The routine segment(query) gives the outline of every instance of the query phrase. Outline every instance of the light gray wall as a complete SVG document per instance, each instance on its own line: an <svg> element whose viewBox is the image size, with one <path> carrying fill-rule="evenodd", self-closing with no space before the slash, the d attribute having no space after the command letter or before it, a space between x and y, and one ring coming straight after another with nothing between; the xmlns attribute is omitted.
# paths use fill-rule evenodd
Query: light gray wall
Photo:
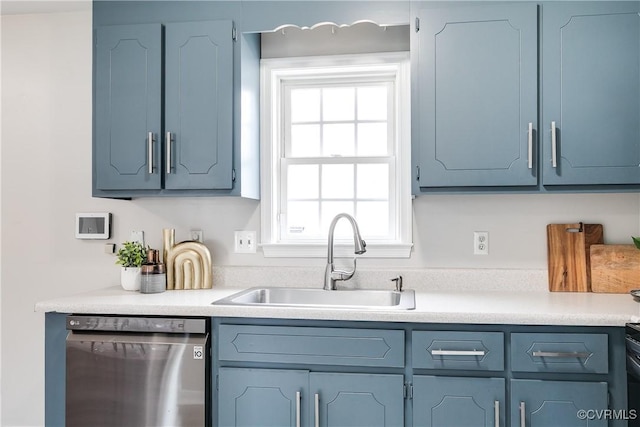
<svg viewBox="0 0 640 427"><path fill-rule="evenodd" d="M75 212L107 211L113 213L113 242L127 241L130 230L144 230L151 246L160 247L162 227L174 227L179 240L186 239L188 230L193 227L204 229L205 242L212 252L214 265L322 265L323 259L264 259L261 254L241 255L232 253L233 230L252 229L259 232L260 207L258 202L231 198L142 199L130 201L91 198L91 12L41 15L2 16L2 67L1 220L2 285L0 297L1 334L2 416L0 424L4 426L42 426L44 413L44 315L34 312L34 304L38 301L118 284L119 269L114 265L114 257L103 253L104 241L83 241L73 238ZM607 243L629 243L629 236L639 233L640 198L636 194L584 195L497 195L421 196L414 201L414 229L415 251L409 260L362 260L358 268L383 266L427 268L483 268L546 269L546 244L545 227L546 223L580 221L604 223ZM490 231L490 256L472 256L472 234L474 230Z"/></svg>

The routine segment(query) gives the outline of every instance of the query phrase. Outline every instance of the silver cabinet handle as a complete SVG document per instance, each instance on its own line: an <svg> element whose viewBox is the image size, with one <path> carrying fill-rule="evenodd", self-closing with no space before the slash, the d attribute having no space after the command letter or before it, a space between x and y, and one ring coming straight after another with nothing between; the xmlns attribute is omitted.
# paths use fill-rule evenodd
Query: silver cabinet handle
<svg viewBox="0 0 640 427"><path fill-rule="evenodd" d="M154 147L153 149L154 143L154 136L153 132L148 132L148 142L147 140L148 146L148 160L147 158L148 166L148 172L149 174L153 174L153 168L154 170L153 163L153 155Z"/></svg>
<svg viewBox="0 0 640 427"><path fill-rule="evenodd" d="M319 427L320 425L320 413L319 415L320 410L319 405L320 407L320 397L318 393L315 393L314 409L314 413L315 427Z"/></svg>
<svg viewBox="0 0 640 427"><path fill-rule="evenodd" d="M526 427L526 410L525 403L526 402L522 401L520 403L520 427Z"/></svg>
<svg viewBox="0 0 640 427"><path fill-rule="evenodd" d="M499 427L500 425L500 402L496 400L494 403L494 427Z"/></svg>
<svg viewBox="0 0 640 427"><path fill-rule="evenodd" d="M296 395L296 427L301 427L301 392L297 390Z"/></svg>
<svg viewBox="0 0 640 427"><path fill-rule="evenodd" d="M172 133L167 131L166 136L166 173L169 174L171 173L171 169L172 163L171 159L172 145Z"/></svg>
<svg viewBox="0 0 640 427"><path fill-rule="evenodd" d="M431 350L431 355L436 356L483 356L487 353L483 350Z"/></svg>
<svg viewBox="0 0 640 427"><path fill-rule="evenodd" d="M533 351L532 356L537 357L541 357L564 358L586 358L590 357L593 353L585 352L553 352L537 351Z"/></svg>
<svg viewBox="0 0 640 427"><path fill-rule="evenodd" d="M556 122L552 120L551 125L551 138L552 160L552 167L555 168L557 167L557 160L556 127Z"/></svg>
<svg viewBox="0 0 640 427"><path fill-rule="evenodd" d="M533 164L533 123L529 121L528 128L528 168L532 170Z"/></svg>

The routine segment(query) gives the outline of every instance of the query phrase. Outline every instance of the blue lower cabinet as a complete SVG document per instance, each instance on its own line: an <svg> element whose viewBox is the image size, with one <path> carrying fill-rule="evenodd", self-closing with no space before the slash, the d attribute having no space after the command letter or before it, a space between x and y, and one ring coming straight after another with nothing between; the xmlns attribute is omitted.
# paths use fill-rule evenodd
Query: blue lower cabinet
<svg viewBox="0 0 640 427"><path fill-rule="evenodd" d="M395 427L404 425L403 375L381 374L315 373L310 374L311 410L310 425L325 427Z"/></svg>
<svg viewBox="0 0 640 427"><path fill-rule="evenodd" d="M221 368L219 372L218 395L218 427L289 427L296 427L305 414L301 401L302 397L308 394L309 375L307 371L292 370L259 369L241 368Z"/></svg>
<svg viewBox="0 0 640 427"><path fill-rule="evenodd" d="M608 423L603 411L608 408L608 384L604 382L583 382L532 380L521 380L511 380L511 426L544 427L606 427Z"/></svg>
<svg viewBox="0 0 640 427"><path fill-rule="evenodd" d="M339 366L382 367L403 367L405 362L404 345L405 341L404 330L357 329L333 327L329 328L313 327L238 325L231 324L219 326L218 341L220 347L219 356L220 360L235 362L311 364Z"/></svg>
<svg viewBox="0 0 640 427"><path fill-rule="evenodd" d="M436 376L413 376L413 427L491 427L505 425L505 380L501 378L471 378Z"/></svg>
<svg viewBox="0 0 640 427"><path fill-rule="evenodd" d="M432 369L458 369L465 370L498 371L504 370L504 333L500 332L441 331L413 331L412 336L412 350L413 366L417 368Z"/></svg>
<svg viewBox="0 0 640 427"><path fill-rule="evenodd" d="M609 372L609 354L608 335L604 333L512 333L511 338L511 371L516 372L552 372L605 374Z"/></svg>
<svg viewBox="0 0 640 427"><path fill-rule="evenodd" d="M330 373L310 373L304 370L257 369L248 368L220 368L218 383L218 427L281 427L312 426L335 427L395 427L404 425L403 375Z"/></svg>

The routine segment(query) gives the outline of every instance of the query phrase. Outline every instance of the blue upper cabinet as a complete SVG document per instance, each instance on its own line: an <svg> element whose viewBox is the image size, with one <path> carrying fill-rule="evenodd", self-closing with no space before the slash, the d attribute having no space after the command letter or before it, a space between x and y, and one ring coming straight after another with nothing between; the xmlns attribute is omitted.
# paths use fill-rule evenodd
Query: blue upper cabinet
<svg viewBox="0 0 640 427"><path fill-rule="evenodd" d="M207 194L207 191L232 190L234 169L233 146L234 63L232 22L224 20L165 24L151 24L119 25L99 27L96 32L95 90L94 195L120 197L167 194L174 190L174 194L192 194L189 190Z"/></svg>
<svg viewBox="0 0 640 427"><path fill-rule="evenodd" d="M414 97L412 102L414 182L414 193L447 189L524 189L537 190L605 188L638 187L640 181L640 2L549 2L541 3L542 14L534 4L483 4L476 6L449 5L441 9L429 8L417 11L412 47Z"/></svg>
<svg viewBox="0 0 640 427"><path fill-rule="evenodd" d="M640 2L594 2L582 3L564 2L559 4L547 3L543 5L542 79L543 119L541 123L543 178L544 185L583 184L640 184Z"/></svg>
<svg viewBox="0 0 640 427"><path fill-rule="evenodd" d="M174 23L166 25L165 72L165 165L167 189L230 189L232 185L232 142L233 66L232 23L228 21L211 22Z"/></svg>
<svg viewBox="0 0 640 427"><path fill-rule="evenodd" d="M537 107L537 6L530 4L511 5L451 6L440 9L423 9L418 12L412 49L414 95L412 109L414 160L418 167L419 187L537 186L535 138L538 118Z"/></svg>
<svg viewBox="0 0 640 427"><path fill-rule="evenodd" d="M161 129L161 26L156 24L102 27L98 29L95 56L95 115L94 170L95 188L102 190L138 190L161 189L161 177L159 140Z"/></svg>
<svg viewBox="0 0 640 427"><path fill-rule="evenodd" d="M407 0L371 1L189 1L177 0L155 1L103 1L93 0L93 25L96 30L97 43L94 48L94 96L93 195L99 197L124 197L202 195L240 196L256 199L260 196L259 140L260 134L260 33L289 25L305 27L327 22L342 25L365 20L385 25L408 24L410 4ZM123 43L114 51L108 45L107 36ZM232 37L232 23L237 23L237 37ZM152 35L146 34L146 27L155 28Z"/></svg>

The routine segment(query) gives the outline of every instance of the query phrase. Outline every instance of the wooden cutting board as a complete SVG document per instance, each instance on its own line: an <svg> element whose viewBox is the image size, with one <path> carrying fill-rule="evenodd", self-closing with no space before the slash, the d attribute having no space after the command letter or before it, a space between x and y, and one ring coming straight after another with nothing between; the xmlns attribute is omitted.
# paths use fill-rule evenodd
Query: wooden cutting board
<svg viewBox="0 0 640 427"><path fill-rule="evenodd" d="M634 289L640 289L640 250L632 244L630 245L595 245L591 246L591 264L592 292L618 293L627 293Z"/></svg>
<svg viewBox="0 0 640 427"><path fill-rule="evenodd" d="M590 224L577 223L573 224L547 224L549 291L574 292L586 292L591 291L589 247L593 244L603 244L603 228L601 224Z"/></svg>

